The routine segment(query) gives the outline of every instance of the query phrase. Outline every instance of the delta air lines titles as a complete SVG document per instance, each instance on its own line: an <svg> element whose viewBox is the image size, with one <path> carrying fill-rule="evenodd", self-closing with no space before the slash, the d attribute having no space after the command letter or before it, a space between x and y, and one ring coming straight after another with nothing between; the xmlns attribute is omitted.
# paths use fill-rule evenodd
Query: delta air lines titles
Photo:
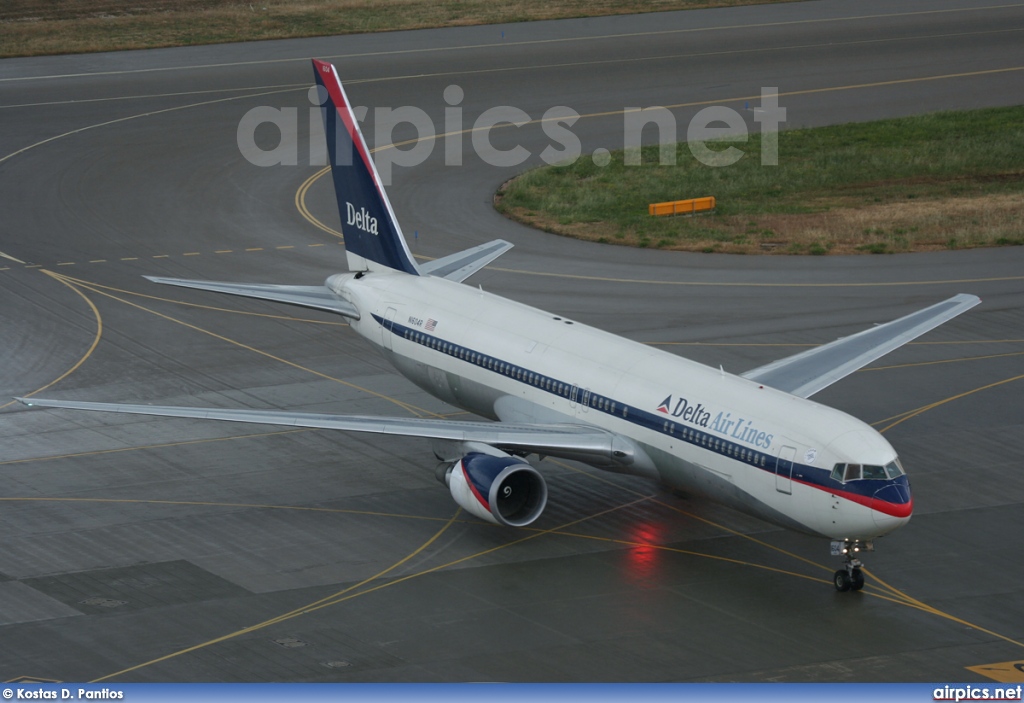
<svg viewBox="0 0 1024 703"><path fill-rule="evenodd" d="M657 406L657 411L677 418L698 427L705 428L728 437L767 450L771 445L774 435L755 427L752 420L741 418L733 419L730 412L720 411L712 418L712 411L704 407L702 403L692 404L685 398L680 397L673 402L673 396L669 395Z"/></svg>

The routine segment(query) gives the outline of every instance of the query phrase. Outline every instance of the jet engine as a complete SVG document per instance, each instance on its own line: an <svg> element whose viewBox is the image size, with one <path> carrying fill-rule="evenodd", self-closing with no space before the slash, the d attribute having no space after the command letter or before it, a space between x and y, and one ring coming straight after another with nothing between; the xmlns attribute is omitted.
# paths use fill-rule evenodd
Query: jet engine
<svg viewBox="0 0 1024 703"><path fill-rule="evenodd" d="M475 516L495 524L518 527L530 524L542 513L547 501L547 486L541 474L524 460L508 455L497 456L471 451L453 464L443 464L438 470L438 479L447 485L455 501L463 508Z"/></svg>

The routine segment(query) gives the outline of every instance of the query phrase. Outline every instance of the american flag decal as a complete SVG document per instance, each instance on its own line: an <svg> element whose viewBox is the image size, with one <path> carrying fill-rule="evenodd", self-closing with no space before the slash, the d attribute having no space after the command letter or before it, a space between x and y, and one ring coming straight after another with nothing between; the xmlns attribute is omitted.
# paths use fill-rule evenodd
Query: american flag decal
<svg viewBox="0 0 1024 703"><path fill-rule="evenodd" d="M426 331L434 331L435 327L436 327L437 321L433 319L428 319L425 325Z"/></svg>

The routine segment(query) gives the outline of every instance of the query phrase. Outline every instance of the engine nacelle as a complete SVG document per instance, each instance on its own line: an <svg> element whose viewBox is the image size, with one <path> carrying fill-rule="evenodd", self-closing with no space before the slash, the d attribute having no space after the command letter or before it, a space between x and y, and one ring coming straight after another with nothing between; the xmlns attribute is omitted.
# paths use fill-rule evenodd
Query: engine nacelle
<svg viewBox="0 0 1024 703"><path fill-rule="evenodd" d="M463 508L472 514L491 523L517 527L531 524L545 509L548 494L546 484L540 473L525 461L508 455L498 456L474 452L468 454L448 468L443 475L443 481L447 484L454 499Z"/></svg>

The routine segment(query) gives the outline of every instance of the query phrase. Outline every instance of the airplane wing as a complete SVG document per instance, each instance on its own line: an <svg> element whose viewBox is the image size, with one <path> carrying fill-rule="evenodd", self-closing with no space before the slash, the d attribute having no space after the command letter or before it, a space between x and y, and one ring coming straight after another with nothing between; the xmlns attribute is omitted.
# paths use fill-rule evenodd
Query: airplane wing
<svg viewBox="0 0 1024 703"><path fill-rule="evenodd" d="M525 424L391 417L325 414L253 409L225 409L108 403L29 398L15 398L21 403L28 406L213 420L219 420L295 427L330 429L488 444L508 452L531 453L602 463L629 465L634 457L632 443L616 434L593 426L570 424Z"/></svg>
<svg viewBox="0 0 1024 703"><path fill-rule="evenodd" d="M419 265L419 269L422 274L445 278L459 283L500 256L511 248L513 244L500 239Z"/></svg>
<svg viewBox="0 0 1024 703"><path fill-rule="evenodd" d="M807 398L866 365L982 302L976 295L961 294L898 319L746 372L742 377L792 394L799 397Z"/></svg>
<svg viewBox="0 0 1024 703"><path fill-rule="evenodd" d="M303 286L237 283L180 279L151 276L144 276L149 280L156 283L229 294L245 297L284 303L333 312L352 319L359 319L360 315L355 306L336 295L325 286Z"/></svg>

